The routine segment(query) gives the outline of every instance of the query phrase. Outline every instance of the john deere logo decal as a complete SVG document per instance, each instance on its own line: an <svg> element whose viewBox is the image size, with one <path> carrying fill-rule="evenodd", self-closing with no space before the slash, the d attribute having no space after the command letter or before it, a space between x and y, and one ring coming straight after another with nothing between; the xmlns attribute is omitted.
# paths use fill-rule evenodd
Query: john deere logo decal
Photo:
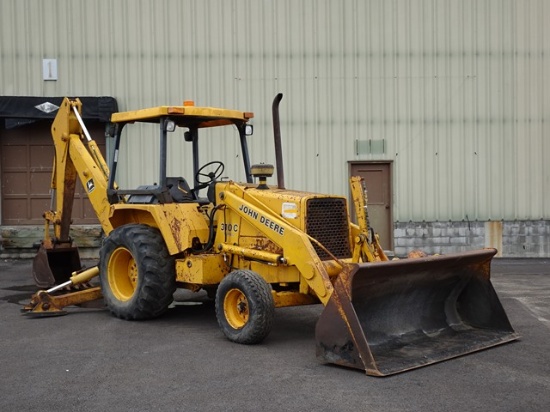
<svg viewBox="0 0 550 412"><path fill-rule="evenodd" d="M93 179L91 179L86 182L86 185L88 193L90 193L95 189L95 185L94 184Z"/></svg>

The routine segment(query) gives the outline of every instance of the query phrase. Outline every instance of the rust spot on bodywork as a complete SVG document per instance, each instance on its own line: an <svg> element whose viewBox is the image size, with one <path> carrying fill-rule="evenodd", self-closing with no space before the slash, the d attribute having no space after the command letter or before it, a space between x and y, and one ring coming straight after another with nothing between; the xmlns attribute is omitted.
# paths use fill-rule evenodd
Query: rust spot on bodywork
<svg viewBox="0 0 550 412"><path fill-rule="evenodd" d="M178 250L182 251L181 238L180 240L181 226L182 222L180 220L176 219L172 219L170 222L170 228L175 242Z"/></svg>
<svg viewBox="0 0 550 412"><path fill-rule="evenodd" d="M253 249L261 250L272 253L282 255L283 253L283 248L282 248L266 238L257 238L253 247Z"/></svg>

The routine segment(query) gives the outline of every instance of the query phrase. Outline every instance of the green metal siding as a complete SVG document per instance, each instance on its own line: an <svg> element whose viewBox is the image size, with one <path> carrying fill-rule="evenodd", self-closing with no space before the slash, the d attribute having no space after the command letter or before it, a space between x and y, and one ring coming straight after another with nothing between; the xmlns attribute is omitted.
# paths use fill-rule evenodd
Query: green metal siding
<svg viewBox="0 0 550 412"><path fill-rule="evenodd" d="M286 94L281 105L287 188L347 194L347 162L361 160L393 160L394 216L397 221L550 219L549 69L550 3L543 0L466 0L462 1L414 0L273 1L217 0L194 1L110 0L1 0L0 5L0 92L5 95L110 95L116 98L122 111L192 99L199 105L228 107L255 112L255 134L251 143L252 160L274 163L270 103L278 91ZM131 185L149 183L157 169L147 129L133 137L126 148L133 162L121 168L121 182ZM237 145L211 145L204 161L224 156L234 159L229 167L238 170ZM42 81L42 58L55 58L58 62L58 81ZM180 149L170 152L172 164L183 166L182 174L190 176L189 156ZM369 150L368 139L376 142L376 150Z"/></svg>

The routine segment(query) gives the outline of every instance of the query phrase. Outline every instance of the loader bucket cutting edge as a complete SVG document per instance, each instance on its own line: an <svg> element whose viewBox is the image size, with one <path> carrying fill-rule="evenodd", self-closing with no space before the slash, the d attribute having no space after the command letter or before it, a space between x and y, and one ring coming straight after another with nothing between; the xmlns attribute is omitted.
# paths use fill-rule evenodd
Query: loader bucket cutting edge
<svg viewBox="0 0 550 412"><path fill-rule="evenodd" d="M82 267L77 247L46 248L42 243L33 261L32 273L36 284L40 289L46 289L65 282L69 280L73 272L80 270Z"/></svg>
<svg viewBox="0 0 550 412"><path fill-rule="evenodd" d="M490 281L490 263L497 250L486 249L477 251L450 255L363 264L356 265L347 277L341 275L336 279L334 292L316 324L317 356L328 362L364 370L370 375L383 376L394 374L502 344L520 338L513 329Z"/></svg>

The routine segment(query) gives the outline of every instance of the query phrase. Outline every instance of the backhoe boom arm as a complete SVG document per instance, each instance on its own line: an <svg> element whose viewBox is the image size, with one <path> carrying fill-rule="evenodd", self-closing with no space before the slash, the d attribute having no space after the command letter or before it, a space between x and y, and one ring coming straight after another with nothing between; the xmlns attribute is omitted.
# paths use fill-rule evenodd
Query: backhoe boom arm
<svg viewBox="0 0 550 412"><path fill-rule="evenodd" d="M108 219L109 205L106 194L109 169L95 141L91 139L83 123L79 113L82 105L79 99L71 100L65 98L53 123L51 131L55 149L54 172L52 178L52 188L55 193L55 207L50 211L46 213L46 219L53 223L55 242L69 242L69 234L76 182L78 175L105 232L109 232L113 229ZM86 145L82 141L86 139Z"/></svg>
<svg viewBox="0 0 550 412"><path fill-rule="evenodd" d="M113 228L109 220L110 206L107 197L107 184L109 176L109 169L96 143L89 134L80 115L82 105L79 99L72 100L65 98L60 107L51 128L55 151L51 185L52 202L51 209L44 212L44 236L33 264L33 276L37 285L41 288L47 288L68 280L72 273L81 269L79 253L70 236L70 232L75 191L78 175L105 233L111 232ZM50 226L53 226L53 239L50 235Z"/></svg>

